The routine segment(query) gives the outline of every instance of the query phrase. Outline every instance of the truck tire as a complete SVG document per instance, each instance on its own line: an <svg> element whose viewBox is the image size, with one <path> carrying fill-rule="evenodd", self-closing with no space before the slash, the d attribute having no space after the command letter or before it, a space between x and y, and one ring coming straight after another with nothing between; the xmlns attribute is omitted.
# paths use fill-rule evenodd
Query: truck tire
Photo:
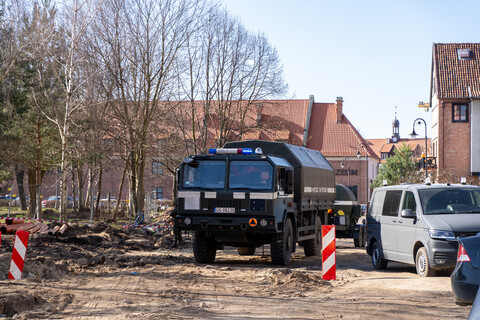
<svg viewBox="0 0 480 320"><path fill-rule="evenodd" d="M316 216L316 222L317 232L316 237L313 239L309 239L304 241L304 250L305 256L319 256L321 255L322 245L322 223L320 217Z"/></svg>
<svg viewBox="0 0 480 320"><path fill-rule="evenodd" d="M291 220L288 217L285 224L285 229L283 233L282 241L276 241L271 243L271 258L273 264L282 265L287 265L291 257L294 244L294 239L293 228Z"/></svg>
<svg viewBox="0 0 480 320"><path fill-rule="evenodd" d="M415 263L416 261L416 268L417 274L421 277L431 277L435 276L436 271L430 267L428 257L427 251L426 251L425 247L422 247L417 251Z"/></svg>
<svg viewBox="0 0 480 320"><path fill-rule="evenodd" d="M254 255L256 248L257 247L252 246L248 247L237 247L239 255L243 256Z"/></svg>
<svg viewBox="0 0 480 320"><path fill-rule="evenodd" d="M193 250L195 261L198 263L213 263L216 257L217 243L213 237L213 236L209 235L204 231L195 231L193 238Z"/></svg>

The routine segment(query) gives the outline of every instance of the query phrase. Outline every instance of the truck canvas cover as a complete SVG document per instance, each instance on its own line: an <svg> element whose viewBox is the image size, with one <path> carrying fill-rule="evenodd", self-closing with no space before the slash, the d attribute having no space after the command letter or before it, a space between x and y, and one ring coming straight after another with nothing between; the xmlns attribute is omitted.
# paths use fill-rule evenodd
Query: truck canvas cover
<svg viewBox="0 0 480 320"><path fill-rule="evenodd" d="M251 148L254 150L258 147L262 149L264 155L274 156L286 159L294 168L294 201L302 207L307 204L332 206L335 198L335 181L334 170L330 164L319 151L284 143L259 140L246 140L248 141L230 142L225 144L224 148Z"/></svg>

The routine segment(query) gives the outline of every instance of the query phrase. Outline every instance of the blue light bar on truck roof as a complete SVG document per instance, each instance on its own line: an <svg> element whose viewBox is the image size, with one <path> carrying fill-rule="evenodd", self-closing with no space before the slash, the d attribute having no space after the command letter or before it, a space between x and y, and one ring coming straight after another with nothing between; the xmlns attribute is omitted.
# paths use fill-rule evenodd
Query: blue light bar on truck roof
<svg viewBox="0 0 480 320"><path fill-rule="evenodd" d="M250 148L212 148L210 149L209 150L209 154L242 154L246 155L249 154L253 154L253 150Z"/></svg>

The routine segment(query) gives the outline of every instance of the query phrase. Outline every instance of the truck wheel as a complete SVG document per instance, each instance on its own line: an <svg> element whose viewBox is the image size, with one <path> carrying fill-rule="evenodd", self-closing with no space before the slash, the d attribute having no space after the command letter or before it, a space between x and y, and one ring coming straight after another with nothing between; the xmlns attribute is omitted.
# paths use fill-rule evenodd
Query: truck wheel
<svg viewBox="0 0 480 320"><path fill-rule="evenodd" d="M354 238L354 246L356 247L360 247L361 246L360 241L360 239L356 238Z"/></svg>
<svg viewBox="0 0 480 320"><path fill-rule="evenodd" d="M193 250L195 261L198 263L213 263L215 259L217 247L217 243L213 237L208 235L205 231L195 231L193 238Z"/></svg>
<svg viewBox="0 0 480 320"><path fill-rule="evenodd" d="M435 276L436 271L432 269L429 264L427 252L424 246L417 251L416 258L416 268L417 274L421 277L430 277Z"/></svg>
<svg viewBox="0 0 480 320"><path fill-rule="evenodd" d="M294 237L292 224L291 220L287 218L282 240L280 241L276 241L271 243L271 258L273 264L283 265L287 265L291 257L294 244Z"/></svg>
<svg viewBox="0 0 480 320"><path fill-rule="evenodd" d="M387 266L388 260L384 259L383 256L380 246L377 241L375 242L372 247L372 263L375 269L381 270L385 270Z"/></svg>
<svg viewBox="0 0 480 320"><path fill-rule="evenodd" d="M237 247L239 255L244 256L250 255L254 255L256 248L257 247L252 246L248 247Z"/></svg>
<svg viewBox="0 0 480 320"><path fill-rule="evenodd" d="M309 239L304 241L304 250L305 256L319 256L321 255L322 245L322 223L320 217L317 216L316 219L317 233L315 238L313 239Z"/></svg>

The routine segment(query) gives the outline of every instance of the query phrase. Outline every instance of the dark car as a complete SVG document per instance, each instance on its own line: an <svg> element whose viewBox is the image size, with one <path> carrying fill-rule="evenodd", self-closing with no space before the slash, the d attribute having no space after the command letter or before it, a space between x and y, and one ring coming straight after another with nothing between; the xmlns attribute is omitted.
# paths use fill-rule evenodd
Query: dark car
<svg viewBox="0 0 480 320"><path fill-rule="evenodd" d="M480 319L480 291L478 291L468 318L468 320L476 320Z"/></svg>
<svg viewBox="0 0 480 320"><path fill-rule="evenodd" d="M455 302L461 305L472 304L475 299L480 283L480 233L476 236L463 238L458 239L459 243L456 266L450 277L452 288L455 298Z"/></svg>

